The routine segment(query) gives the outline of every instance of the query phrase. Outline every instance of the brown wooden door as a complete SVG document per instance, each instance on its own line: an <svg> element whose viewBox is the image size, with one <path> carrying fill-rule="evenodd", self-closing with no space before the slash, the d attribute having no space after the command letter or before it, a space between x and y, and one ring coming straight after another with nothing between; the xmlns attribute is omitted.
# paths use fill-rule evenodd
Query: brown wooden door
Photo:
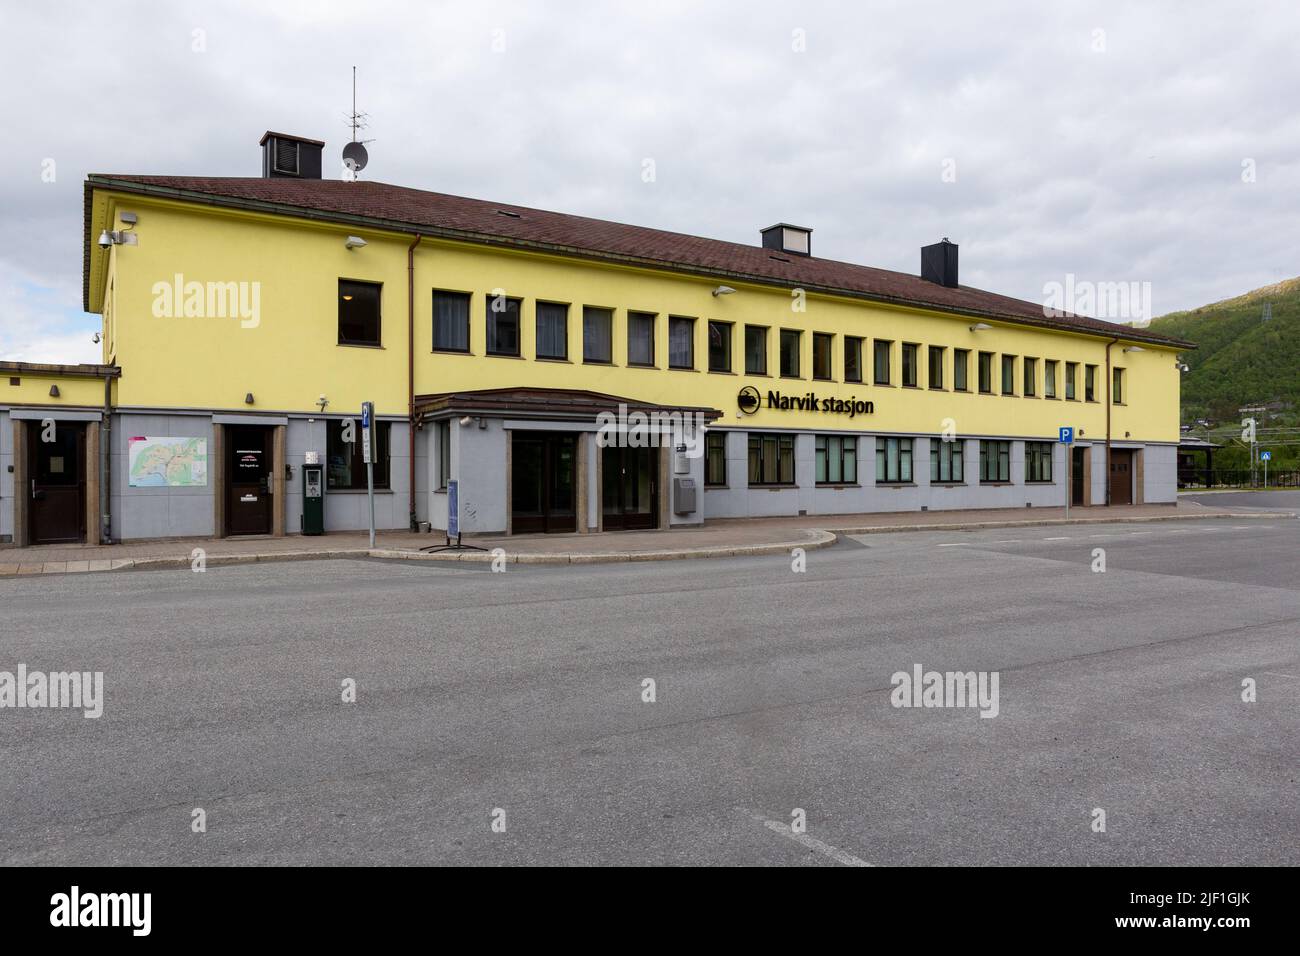
<svg viewBox="0 0 1300 956"><path fill-rule="evenodd" d="M511 441L511 528L513 533L546 532L575 532L577 527L576 476L577 443L573 433L555 433L514 431Z"/></svg>
<svg viewBox="0 0 1300 956"><path fill-rule="evenodd" d="M602 506L604 530L652 529L658 526L658 489L657 448L638 448L609 446L602 449Z"/></svg>
<svg viewBox="0 0 1300 956"><path fill-rule="evenodd" d="M1115 505L1131 505L1133 500L1132 492L1133 478L1132 464L1133 460L1133 450L1119 449L1112 449L1109 470L1110 504Z"/></svg>
<svg viewBox="0 0 1300 956"><path fill-rule="evenodd" d="M272 517L270 428L262 426L227 426L226 442L228 450L226 466L227 488L227 534L232 535L270 534Z"/></svg>
<svg viewBox="0 0 1300 956"><path fill-rule="evenodd" d="M34 544L79 542L85 540L85 424L57 421L47 426L33 420L28 427L28 460L31 471L26 492L29 496L29 540Z"/></svg>
<svg viewBox="0 0 1300 956"><path fill-rule="evenodd" d="M1085 499L1085 449L1081 447L1071 447L1070 451L1072 456L1071 467L1071 504L1075 506L1083 506Z"/></svg>

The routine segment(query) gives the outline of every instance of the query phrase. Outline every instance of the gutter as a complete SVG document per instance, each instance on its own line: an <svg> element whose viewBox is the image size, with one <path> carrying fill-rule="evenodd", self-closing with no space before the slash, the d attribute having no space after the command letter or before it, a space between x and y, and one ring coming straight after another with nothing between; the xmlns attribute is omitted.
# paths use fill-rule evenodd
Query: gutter
<svg viewBox="0 0 1300 956"><path fill-rule="evenodd" d="M416 418L414 368L414 349L415 345L414 328L414 252L424 237L417 234L409 246L407 252L408 292L408 467L408 510L409 530L413 531L417 530L417 514L415 480L415 456Z"/></svg>
<svg viewBox="0 0 1300 956"><path fill-rule="evenodd" d="M1111 504L1111 491L1110 472L1112 460L1111 454L1113 394L1112 396L1113 379L1111 353L1111 348L1121 340L1117 337L1106 344L1106 441L1106 462L1105 503L1108 508Z"/></svg>
<svg viewBox="0 0 1300 956"><path fill-rule="evenodd" d="M100 544L112 544L111 500L112 478L112 461L111 386L113 375L104 373L104 400L103 419L100 429L100 446L102 477L100 484L100 507L101 515Z"/></svg>
<svg viewBox="0 0 1300 956"><path fill-rule="evenodd" d="M786 291L794 284L813 293L982 319L1107 339L1111 333L1028 316L929 302L903 297L778 279L741 272L614 253L606 253L556 243L518 239L444 227L427 226L376 217L352 215L266 201L223 196L191 190L137 183L100 176L89 176L86 185L87 192L96 187L114 191L314 221L349 225L394 233L545 253L568 258L604 262L713 279L727 279ZM1153 335L1131 328L1124 339L1183 350L1197 349L1195 343ZM90 244L90 202L86 201L86 246ZM89 268L82 281L88 308Z"/></svg>

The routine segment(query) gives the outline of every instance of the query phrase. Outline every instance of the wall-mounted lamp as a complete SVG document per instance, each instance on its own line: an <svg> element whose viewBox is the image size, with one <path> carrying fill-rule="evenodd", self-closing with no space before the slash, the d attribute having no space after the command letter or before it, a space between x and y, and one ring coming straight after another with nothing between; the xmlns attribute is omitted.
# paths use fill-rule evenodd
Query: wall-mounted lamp
<svg viewBox="0 0 1300 956"><path fill-rule="evenodd" d="M463 427L467 427L473 422L473 418L467 415L459 419L459 424Z"/></svg>
<svg viewBox="0 0 1300 956"><path fill-rule="evenodd" d="M361 237L349 235L345 241L345 248L351 250L357 248L365 247L368 243Z"/></svg>
<svg viewBox="0 0 1300 956"><path fill-rule="evenodd" d="M326 395L323 392L318 398L316 403L319 407L322 413L326 410L325 409L329 403Z"/></svg>
<svg viewBox="0 0 1300 956"><path fill-rule="evenodd" d="M254 398L253 393L250 392L246 394L244 401L248 405L254 405Z"/></svg>
<svg viewBox="0 0 1300 956"><path fill-rule="evenodd" d="M1130 346L1124 348L1123 352L1127 353L1134 352L1145 352L1145 349L1139 346Z"/></svg>
<svg viewBox="0 0 1300 956"><path fill-rule="evenodd" d="M93 344L99 344L101 341L101 336L99 332L95 332L92 337Z"/></svg>
<svg viewBox="0 0 1300 956"><path fill-rule="evenodd" d="M57 385L51 385L48 395L51 397L56 398L60 397L60 391Z"/></svg>
<svg viewBox="0 0 1300 956"><path fill-rule="evenodd" d="M969 330L973 332L980 331L991 330L992 326L986 323L980 322L970 326Z"/></svg>
<svg viewBox="0 0 1300 956"><path fill-rule="evenodd" d="M737 291L733 288L725 285L720 285L711 291L712 296L716 297L735 293Z"/></svg>
<svg viewBox="0 0 1300 956"><path fill-rule="evenodd" d="M1125 438L1127 438L1131 437L1131 432L1126 430L1125 434Z"/></svg>

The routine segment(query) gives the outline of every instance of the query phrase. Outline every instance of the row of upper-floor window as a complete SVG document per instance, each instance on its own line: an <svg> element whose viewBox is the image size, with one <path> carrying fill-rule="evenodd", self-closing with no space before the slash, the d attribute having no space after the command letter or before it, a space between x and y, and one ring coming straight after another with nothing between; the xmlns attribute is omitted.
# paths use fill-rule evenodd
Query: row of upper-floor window
<svg viewBox="0 0 1300 956"><path fill-rule="evenodd" d="M1098 365L976 350L973 374L971 349L812 331L811 376L812 380L837 381L835 355L838 348L843 383L887 386L1069 400L1098 401ZM768 377L772 326L707 319L707 371ZM339 280L339 344L381 345L380 284ZM484 297L485 351L488 356L523 357L523 299L489 292ZM435 352L470 354L471 293L434 289L432 343ZM534 301L534 359L570 362L569 325L571 303ZM582 305L581 362L589 364L615 365L614 308ZM628 310L626 318L626 365L634 367L659 368L656 352L658 313ZM696 370L696 316L667 315L668 369ZM779 378L803 379L803 329L777 328ZM1113 368L1111 393L1114 404L1124 404L1125 368ZM737 361L734 348L738 325L743 331L741 361ZM894 357L896 349L900 356L896 383ZM871 366L869 376L865 362L869 347Z"/></svg>
<svg viewBox="0 0 1300 956"><path fill-rule="evenodd" d="M776 433L748 433L746 482L747 486L795 486L795 435ZM859 485L859 436L815 435L814 472L816 485ZM914 482L914 439L910 437L879 436L875 440L875 484L909 484ZM932 439L930 443L930 482L938 484L964 484L967 480L965 441L959 439L948 441ZM979 440L978 479L981 484L1010 483L1011 441L991 439ZM728 487L727 434L714 431L705 434L705 487ZM1025 441L1025 483L1053 483L1053 442Z"/></svg>

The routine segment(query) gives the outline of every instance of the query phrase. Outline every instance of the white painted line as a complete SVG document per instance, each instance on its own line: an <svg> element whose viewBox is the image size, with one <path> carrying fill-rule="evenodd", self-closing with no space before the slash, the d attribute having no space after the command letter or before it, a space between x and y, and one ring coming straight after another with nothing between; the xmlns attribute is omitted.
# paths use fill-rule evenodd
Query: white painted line
<svg viewBox="0 0 1300 956"><path fill-rule="evenodd" d="M1134 531L1128 533L1131 535L1149 535L1155 533L1150 531Z"/></svg>
<svg viewBox="0 0 1300 956"><path fill-rule="evenodd" d="M1094 534L1089 536L1091 538L1105 538L1114 537L1114 534Z"/></svg>
<svg viewBox="0 0 1300 956"><path fill-rule="evenodd" d="M939 547L953 547L968 546L968 543L942 543L937 545Z"/></svg>
<svg viewBox="0 0 1300 956"><path fill-rule="evenodd" d="M995 541L991 543L997 544L1014 543L1020 543L1022 539L1004 539L1002 540Z"/></svg>
<svg viewBox="0 0 1300 956"><path fill-rule="evenodd" d="M738 811L744 813L757 822L762 823L767 829L792 839L817 852L847 866L862 867L871 867L871 864L835 847L807 835L795 833L788 825L782 822L768 819L756 812L737 807Z"/></svg>
<svg viewBox="0 0 1300 956"><path fill-rule="evenodd" d="M1050 537L1042 539L1048 541L1064 541L1071 540L1071 538L1067 536L1063 537Z"/></svg>

